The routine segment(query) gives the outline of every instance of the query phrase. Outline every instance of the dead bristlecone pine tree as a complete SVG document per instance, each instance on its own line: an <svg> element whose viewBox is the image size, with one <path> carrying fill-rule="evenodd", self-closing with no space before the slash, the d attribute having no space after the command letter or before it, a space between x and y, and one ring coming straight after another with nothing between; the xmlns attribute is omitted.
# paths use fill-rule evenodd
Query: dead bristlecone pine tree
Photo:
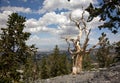
<svg viewBox="0 0 120 83"><path fill-rule="evenodd" d="M104 42L106 36L102 35L100 38L99 42L93 46L91 48L87 49L89 38L89 34L90 36L91 29L88 29L87 24L86 26L86 22L84 16L85 11L83 11L81 18L77 19L72 18L72 14L69 15L70 20L75 24L75 28L76 26L79 31L79 34L75 37L77 38L73 38L69 36L70 37L62 37L60 38L65 39L68 45L68 50L72 58L73 64L72 70L72 74L79 74L82 70L82 64L83 56L90 53L91 49L92 50L98 45L102 43L103 43L103 40ZM82 36L85 36L85 39L83 44L82 45L80 41ZM71 44L73 44L73 48L75 49L71 49Z"/></svg>

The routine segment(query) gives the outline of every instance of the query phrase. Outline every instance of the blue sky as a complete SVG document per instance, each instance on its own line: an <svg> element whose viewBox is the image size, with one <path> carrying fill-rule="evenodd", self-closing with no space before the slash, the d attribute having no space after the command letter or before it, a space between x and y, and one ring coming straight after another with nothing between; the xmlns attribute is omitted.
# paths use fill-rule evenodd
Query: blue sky
<svg viewBox="0 0 120 83"><path fill-rule="evenodd" d="M67 45L65 41L61 39L61 36L69 36L74 37L78 34L78 30L77 29L74 25L75 24L71 22L69 18L69 14L71 13L72 17L75 19L81 17L82 9L81 10L82 6L85 8L89 5L90 2L94 4L97 4L99 0L72 0L69 2L66 0L0 0L0 28L2 27L6 27L6 23L8 16L9 15L13 12L16 12L25 17L26 17L26 23L25 21L26 28L23 30L29 32L32 34L27 42L28 45L35 44L39 51L47 51L51 50L56 46L54 45L59 45L59 48L62 50L67 49ZM99 25L105 22L99 22L99 17L98 17L89 23L87 23L87 27L92 29L92 31L90 35L90 39L89 44L94 44L98 42L98 38L103 31L107 33L107 37L109 38L111 43L116 42L120 40L120 32L115 35L110 32L109 30L105 29L100 31L97 27ZM86 11L85 13L85 18L86 20L89 15ZM83 39L81 40L83 43L84 36ZM1 34L1 30L0 32Z"/></svg>

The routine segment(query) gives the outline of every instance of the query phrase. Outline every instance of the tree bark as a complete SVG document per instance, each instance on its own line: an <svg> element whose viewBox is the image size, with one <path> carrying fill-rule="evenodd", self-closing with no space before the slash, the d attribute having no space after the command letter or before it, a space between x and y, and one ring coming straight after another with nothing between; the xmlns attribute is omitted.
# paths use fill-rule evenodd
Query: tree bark
<svg viewBox="0 0 120 83"><path fill-rule="evenodd" d="M72 72L72 74L79 74L82 70L82 55L80 54L78 54L75 59L75 65L73 65Z"/></svg>

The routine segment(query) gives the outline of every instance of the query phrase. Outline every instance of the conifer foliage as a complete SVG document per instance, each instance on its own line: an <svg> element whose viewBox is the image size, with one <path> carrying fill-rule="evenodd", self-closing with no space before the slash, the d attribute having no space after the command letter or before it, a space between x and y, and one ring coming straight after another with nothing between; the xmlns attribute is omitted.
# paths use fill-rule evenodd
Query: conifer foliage
<svg viewBox="0 0 120 83"><path fill-rule="evenodd" d="M116 53L117 53L114 60L116 62L120 62L120 41L119 41L114 44Z"/></svg>
<svg viewBox="0 0 120 83"><path fill-rule="evenodd" d="M64 75L70 73L71 69L71 64L69 60L68 62L68 58L64 53L60 53L58 46L56 45L53 51L53 53L46 57L43 57L41 61L41 69L40 67L41 71L41 75L40 75L42 79L44 79L57 76L62 75Z"/></svg>
<svg viewBox="0 0 120 83"><path fill-rule="evenodd" d="M99 67L101 68L111 66L109 65L113 63L114 55L111 54L113 53L109 51L113 50L113 46L111 45L110 44L110 43L108 38L104 38L106 39L103 41L104 42L100 44L100 47L99 47L97 52L96 55L97 62L99 63ZM102 33L102 36L106 36L106 34L104 33ZM100 36L99 41L101 38Z"/></svg>
<svg viewBox="0 0 120 83"><path fill-rule="evenodd" d="M16 71L19 70L20 66L25 64L26 61L28 56L33 54L34 46L27 46L25 41L29 38L30 34L31 33L25 32L23 32L23 30L25 26L25 24L24 24L26 20L24 19L26 18L19 15L16 13L12 13L9 17L7 23L7 28L1 28L2 32L0 35L0 83L10 83L18 81L16 82L18 82L20 78L19 72Z"/></svg>
<svg viewBox="0 0 120 83"><path fill-rule="evenodd" d="M90 4L86 9L86 11L88 11L90 15L88 19L88 22L92 21L95 17L100 16L100 21L105 21L105 23L104 24L99 26L99 29L106 28L107 28L113 32L111 33L115 33L114 34L118 32L120 25L120 0L102 0L102 1L98 3L100 4L96 4L99 6L96 7L95 8L91 2Z"/></svg>

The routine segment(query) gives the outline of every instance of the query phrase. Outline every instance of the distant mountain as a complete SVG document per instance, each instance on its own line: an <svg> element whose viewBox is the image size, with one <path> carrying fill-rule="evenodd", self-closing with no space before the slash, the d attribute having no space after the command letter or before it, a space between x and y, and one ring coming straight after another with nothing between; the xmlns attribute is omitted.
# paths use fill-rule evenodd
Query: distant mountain
<svg viewBox="0 0 120 83"><path fill-rule="evenodd" d="M36 54L36 58L35 56L36 59L40 59L45 56L47 56L53 53L53 51L46 51L42 52L38 51ZM70 55L68 51L64 50L60 50L60 54L66 54L70 59Z"/></svg>
<svg viewBox="0 0 120 83"><path fill-rule="evenodd" d="M42 52L38 51L36 54L36 59L40 59L45 56L47 56L53 53L53 51L46 51ZM96 60L95 56L98 50L98 48L95 49L90 52L90 57L94 60ZM70 53L66 50L60 50L60 54L67 54L65 55L69 58L71 58ZM110 51L110 55L115 55L115 49L111 49Z"/></svg>

